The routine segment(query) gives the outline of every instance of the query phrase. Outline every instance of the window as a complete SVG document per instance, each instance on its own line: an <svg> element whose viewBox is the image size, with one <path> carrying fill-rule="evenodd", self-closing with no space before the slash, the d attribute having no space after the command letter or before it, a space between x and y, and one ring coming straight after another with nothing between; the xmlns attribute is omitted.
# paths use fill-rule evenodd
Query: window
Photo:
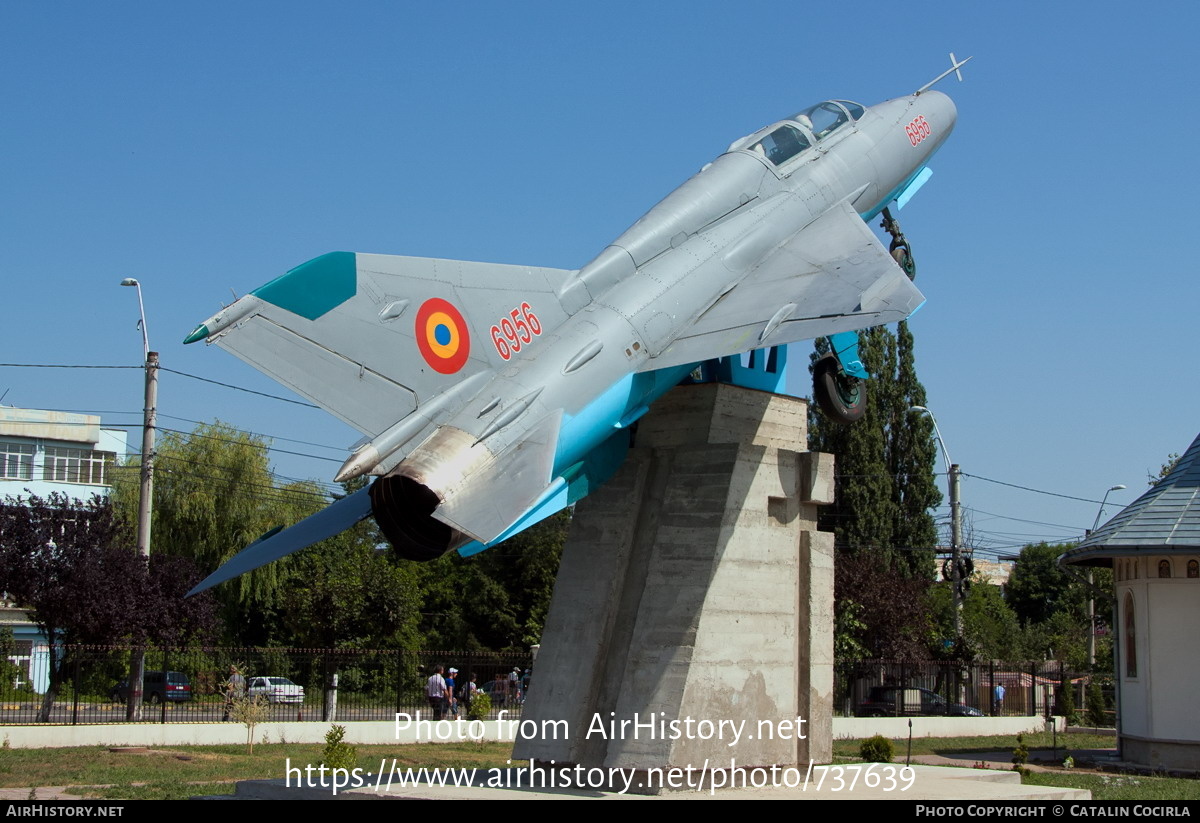
<svg viewBox="0 0 1200 823"><path fill-rule="evenodd" d="M752 146L750 150L760 155L766 156L774 165L778 166L810 147L808 140L799 130L792 126L783 125L773 131L765 138Z"/></svg>
<svg viewBox="0 0 1200 823"><path fill-rule="evenodd" d="M32 478L32 464L35 449L33 445L28 445L5 442L0 442L0 478L11 479L28 480Z"/></svg>
<svg viewBox="0 0 1200 823"><path fill-rule="evenodd" d="M1125 655L1126 676L1130 678L1137 678L1136 642L1135 635L1134 602L1132 594L1127 593L1124 601Z"/></svg>
<svg viewBox="0 0 1200 823"><path fill-rule="evenodd" d="M1200 578L1200 563L1194 559L1190 559L1187 564L1187 578Z"/></svg>
<svg viewBox="0 0 1200 823"><path fill-rule="evenodd" d="M115 461L115 453L72 448L48 447L45 452L43 479L47 481L101 485L106 485L108 472Z"/></svg>
<svg viewBox="0 0 1200 823"><path fill-rule="evenodd" d="M1158 564L1158 578L1171 578L1171 565L1169 559L1161 559Z"/></svg>
<svg viewBox="0 0 1200 823"><path fill-rule="evenodd" d="M849 116L840 106L832 102L825 102L812 107L797 115L794 119L807 126L806 120L811 123L811 130L819 141L849 121Z"/></svg>

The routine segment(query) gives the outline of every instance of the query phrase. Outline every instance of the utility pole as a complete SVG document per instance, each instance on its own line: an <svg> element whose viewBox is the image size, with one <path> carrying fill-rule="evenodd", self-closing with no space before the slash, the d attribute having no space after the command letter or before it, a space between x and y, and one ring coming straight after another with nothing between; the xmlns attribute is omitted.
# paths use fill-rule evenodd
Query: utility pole
<svg viewBox="0 0 1200 823"><path fill-rule="evenodd" d="M956 644L961 647L963 640L963 621L962 568L961 557L963 545L962 534L962 512L960 502L960 466L952 462L935 417L929 409L923 406L911 406L909 411L928 415L933 425L935 437L942 451L944 461L948 469L948 486L951 510L951 568L950 581L952 585L954 635Z"/></svg>
<svg viewBox="0 0 1200 823"><path fill-rule="evenodd" d="M145 378L143 432L142 442L137 542L137 550L148 566L150 554L153 493L153 480L159 356L157 352L150 351L140 284L136 279L126 278L120 285L137 287L140 317L139 326L143 337ZM140 720L145 670L145 650L140 648L132 650L129 673L129 694L127 702L127 721Z"/></svg>
<svg viewBox="0 0 1200 823"><path fill-rule="evenodd" d="M949 466L949 484L951 515L952 582L954 617L954 630L956 641L961 643L963 636L963 623L962 566L961 562L962 544L962 517L960 501L960 468L957 463Z"/></svg>

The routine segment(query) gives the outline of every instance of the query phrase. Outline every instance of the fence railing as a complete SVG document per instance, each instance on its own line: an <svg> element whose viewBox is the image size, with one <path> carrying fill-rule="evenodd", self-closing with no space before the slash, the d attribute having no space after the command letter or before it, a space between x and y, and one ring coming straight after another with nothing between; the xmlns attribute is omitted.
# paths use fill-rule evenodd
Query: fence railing
<svg viewBox="0 0 1200 823"><path fill-rule="evenodd" d="M481 652L258 648L207 648L186 650L146 649L141 722L219 722L229 717L228 684L232 666L245 678L248 694L260 694L269 704L269 720L392 720L397 713L429 715L432 709L425 695L427 681L437 665L457 669L456 690L474 674L478 689L490 697L493 718L503 710L516 717L534 680L529 654ZM1071 690L1075 711L1082 713L1092 674L1069 671L1058 661L962 663L935 661L837 660L835 666L833 713L839 716L907 716L912 715L989 716L1062 714L1063 684ZM10 664L12 679L0 681L0 725L37 723L86 724L125 722L131 647L63 646L58 651L61 684L52 705L46 707L44 697L49 682L50 654L44 647L23 654L20 667ZM1112 708L1111 690L1105 689L1106 704Z"/></svg>
<svg viewBox="0 0 1200 823"><path fill-rule="evenodd" d="M834 693L834 714L840 716L908 716L917 715L980 716L1040 716L1063 714L1064 688L1070 690L1074 711L1081 713L1085 705L1086 691L1093 678L1107 682L1108 675L1069 671L1060 661L994 661L970 663L934 661L839 660L835 664ZM1106 702L1111 706L1111 695L1105 694Z"/></svg>
<svg viewBox="0 0 1200 823"><path fill-rule="evenodd" d="M244 677L246 695L260 695L268 704L269 720L392 720L397 712L428 716L432 709L425 695L427 682L437 665L457 669L455 692L474 674L478 690L490 697L493 718L502 710L518 714L531 681L531 657L525 653L269 648L214 648L177 650L145 648L142 722L216 722L229 718L229 681L232 666ZM0 724L52 723L81 724L125 722L131 647L62 646L56 651L61 683L52 705L44 705L50 678L51 654L45 647L30 651L13 682L0 683Z"/></svg>

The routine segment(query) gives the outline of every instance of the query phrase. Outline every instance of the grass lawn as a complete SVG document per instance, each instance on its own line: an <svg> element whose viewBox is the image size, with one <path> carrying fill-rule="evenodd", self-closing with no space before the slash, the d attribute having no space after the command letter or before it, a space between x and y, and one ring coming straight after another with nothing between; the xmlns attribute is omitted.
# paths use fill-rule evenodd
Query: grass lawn
<svg viewBox="0 0 1200 823"><path fill-rule="evenodd" d="M1200 780L1173 778L1164 778L1122 775L1102 775L1079 773L1032 773L1023 779L1023 784L1087 789L1091 791L1094 800L1146 800L1151 801L1174 800L1200 800Z"/></svg>
<svg viewBox="0 0 1200 823"><path fill-rule="evenodd" d="M212 794L233 794L235 780L284 777L289 758L293 767L321 764L323 744L258 744L251 756L243 745L161 747L144 752L117 753L103 747L44 749L0 749L0 787L69 786L71 794L118 799L169 799ZM357 746L357 766L372 774L377 771L383 758L390 768L393 757L397 767L503 767L512 750L512 743L467 743L378 746Z"/></svg>
<svg viewBox="0 0 1200 823"><path fill-rule="evenodd" d="M945 738L914 737L912 741L912 755L935 754L950 755L964 753L998 751L1010 751L1017 746L1015 735ZM1057 735L1057 746L1060 751L1067 750L1113 748L1116 741L1115 737L1072 733ZM1024 733L1023 738L1027 749L1050 749L1053 744L1053 736L1048 732ZM835 757L858 758L860 740L836 740L833 749ZM895 761L902 761L907 750L907 738L893 739Z"/></svg>
<svg viewBox="0 0 1200 823"><path fill-rule="evenodd" d="M1034 772L1022 778L1024 784L1089 789L1094 800L1200 800L1200 780L1130 775L1104 774L1074 770L1057 770L1052 772ZM912 755L934 754L948 756L984 752L1009 752L1016 747L1016 735L955 738L913 738ZM1066 751L1112 748L1116 742L1114 737L1072 733L1057 735L1057 749L1065 755ZM1054 742L1051 733L1040 732L1022 735L1026 746L1031 751L1051 748ZM835 759L858 760L859 740L834 741ZM895 762L903 762L908 739L897 739L893 741Z"/></svg>
<svg viewBox="0 0 1200 823"><path fill-rule="evenodd" d="M233 794L235 780L284 777L289 758L294 768L321 763L322 744L257 744L251 756L243 745L162 747L143 752L117 753L102 747L47 749L0 749L0 787L67 786L72 794L115 799L179 799L198 795ZM394 757L397 767L503 767L511 755L512 743L460 743L370 746L357 746L357 766L369 773L377 772L383 759L389 768ZM1087 773L1076 770L1030 774L1025 783L1089 789L1096 800L1200 800L1200 781L1195 780ZM1015 736L957 738L913 738L913 754L953 755L977 752L1010 752L1016 744ZM1059 751L1112 747L1113 737L1073 734L1058 736ZM857 760L859 740L834 741L834 756L840 760ZM1024 735L1029 750L1051 748L1050 734L1039 733ZM907 740L894 740L896 762L903 760Z"/></svg>

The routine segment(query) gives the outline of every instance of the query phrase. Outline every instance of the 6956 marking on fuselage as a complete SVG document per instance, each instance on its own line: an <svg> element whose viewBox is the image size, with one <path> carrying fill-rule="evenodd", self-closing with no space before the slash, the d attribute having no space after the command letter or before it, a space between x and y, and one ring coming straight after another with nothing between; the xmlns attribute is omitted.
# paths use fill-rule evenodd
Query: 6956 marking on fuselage
<svg viewBox="0 0 1200 823"><path fill-rule="evenodd" d="M515 354L521 351L522 345L527 345L542 333L542 327L529 302L523 302L507 316L501 319L498 325L493 325L490 330L492 341L500 357L507 362Z"/></svg>
<svg viewBox="0 0 1200 823"><path fill-rule="evenodd" d="M909 124L905 126L905 131L909 138L911 145L915 147L931 135L931 127L923 115L918 115Z"/></svg>

